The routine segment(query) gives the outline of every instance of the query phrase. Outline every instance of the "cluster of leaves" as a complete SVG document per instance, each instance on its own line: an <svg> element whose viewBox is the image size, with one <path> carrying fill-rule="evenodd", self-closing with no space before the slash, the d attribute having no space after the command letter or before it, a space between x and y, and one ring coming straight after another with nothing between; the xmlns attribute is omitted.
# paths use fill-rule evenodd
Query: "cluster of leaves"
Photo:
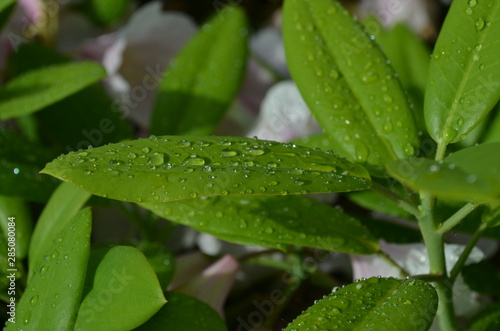
<svg viewBox="0 0 500 331"><path fill-rule="evenodd" d="M13 119L28 139L5 128L1 131L2 227L10 215L17 215L17 274L27 285L18 305L17 318L23 325L49 329L107 330L156 329L194 330L200 322L205 330L222 330L226 328L213 311L194 299L161 290L168 283L172 270L162 277L138 249L127 246L90 250L91 214L84 204L112 203L110 199L134 203L159 216L234 243L262 246L287 251L293 245L349 253L383 255L376 237L395 238L406 228L386 222L375 224L307 197L308 193L348 192L349 199L367 209L418 221L428 250L437 291L426 281L415 279L372 278L351 284L318 301L288 325L287 330L337 329L426 330L431 326L439 302L449 301L439 286L454 279L463 266L466 253L450 274L432 262L442 254L443 236L474 210L482 210L482 217L467 220L458 229L475 234L470 250L481 236L500 238L494 227L498 224L500 191L500 117L494 107L500 98L500 63L495 59L499 51L500 3L493 1L454 1L431 57L425 46L403 25L384 32L374 19L360 24L335 0L285 0L283 11L283 31L288 65L301 94L325 133L286 144L255 139L211 136L240 87L247 57L248 25L244 12L235 6L223 9L187 44L162 81L154 107L150 138L133 140L129 124L112 111L111 102L97 83L106 73L97 63L73 63L50 49L25 44L9 62L12 79L0 89L0 120ZM99 134L95 147L53 157L70 146L81 148L80 129L111 128L108 135ZM26 201L47 202L32 234ZM496 321L498 308L492 307L472 326L472 330L485 330ZM471 269L466 278L472 285L482 272ZM441 327L454 326L443 307ZM43 172L68 183L60 184L37 171L44 167ZM18 262L29 256L28 270ZM98 306L106 296L105 309ZM9 323L7 330L21 327Z"/></svg>

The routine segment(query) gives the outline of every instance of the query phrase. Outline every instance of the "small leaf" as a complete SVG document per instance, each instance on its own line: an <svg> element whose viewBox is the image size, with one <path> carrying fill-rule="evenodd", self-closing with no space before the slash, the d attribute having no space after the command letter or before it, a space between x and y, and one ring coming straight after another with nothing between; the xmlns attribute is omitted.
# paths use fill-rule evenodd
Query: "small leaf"
<svg viewBox="0 0 500 331"><path fill-rule="evenodd" d="M498 19L500 12L500 1L453 1L436 43L429 69L429 82L425 95L425 117L428 131L437 143L448 144L461 140L482 120L498 101L500 97L500 61L498 63L500 26Z"/></svg>
<svg viewBox="0 0 500 331"><path fill-rule="evenodd" d="M138 331L163 330L167 325L169 330L182 331L191 331L195 330L212 331L227 331L226 325L217 313L210 307L206 304L192 297L182 294L173 292L169 292L166 296L168 303L161 308L153 317L144 324L133 330Z"/></svg>
<svg viewBox="0 0 500 331"><path fill-rule="evenodd" d="M53 66L32 71L17 77L5 85L0 91L0 119L6 119L32 113L58 101L98 81L107 75L104 68L97 64L90 62L81 62Z"/></svg>
<svg viewBox="0 0 500 331"><path fill-rule="evenodd" d="M282 249L288 245L297 245L358 254L370 254L376 252L379 248L377 240L354 218L338 210L313 199L295 196L279 197L251 196L239 197L226 197L204 198L162 203L143 204L144 207L151 210L160 216L235 243L270 247Z"/></svg>
<svg viewBox="0 0 500 331"><path fill-rule="evenodd" d="M298 330L302 331L315 330L377 330L398 331L403 330L407 331L428 330L433 321L438 305L438 298L435 289L427 282L415 280L401 280L393 278L373 278L357 282L342 288L319 301L308 309L287 326L286 331Z"/></svg>
<svg viewBox="0 0 500 331"><path fill-rule="evenodd" d="M304 99L324 129L335 143L334 151L352 161L370 165L370 170L382 175L385 164L397 158L405 158L415 153L419 146L419 142L414 118L408 105L407 99L393 70L386 62L386 57L364 31L360 24L336 1L326 0L313 1L297 0L288 0L284 5L283 29L286 54L291 73Z"/></svg>
<svg viewBox="0 0 500 331"><path fill-rule="evenodd" d="M36 224L31 240L29 250L29 266L30 278L37 267L43 263L45 253L50 247L57 234L65 228L72 218L89 198L90 194L72 185L63 182L52 195L41 214Z"/></svg>
<svg viewBox="0 0 500 331"><path fill-rule="evenodd" d="M407 212L398 207L396 203L380 195L373 191L365 190L366 191L355 192L348 194L347 197L352 201L364 208L380 213L402 218L409 218L412 216Z"/></svg>
<svg viewBox="0 0 500 331"><path fill-rule="evenodd" d="M276 195L316 193L362 190L370 187L369 175L363 167L349 162L329 152L325 152L294 145L246 138L224 137L191 137L173 136L155 137L148 139L140 139L67 154L49 163L42 172L83 187L94 194L119 200L145 202L178 200L200 196L233 195Z"/></svg>
<svg viewBox="0 0 500 331"><path fill-rule="evenodd" d="M144 255L135 248L126 246L115 246L106 253L98 265L94 276L92 290L86 295L81 304L75 324L75 330L104 330L108 331L119 330L130 330L144 323L160 309L166 303L162 290L154 272Z"/></svg>
<svg viewBox="0 0 500 331"><path fill-rule="evenodd" d="M0 194L24 198L29 201L45 202L50 196L52 192L57 186L57 182L40 175L39 171L45 163L52 159L55 155L50 151L41 145L27 140L23 137L13 131L6 128L0 128Z"/></svg>
<svg viewBox="0 0 500 331"><path fill-rule="evenodd" d="M60 233L54 236L54 240L47 245L48 249L40 253L47 257L34 273L18 304L17 310L16 323L9 323L6 330L19 330L18 324L24 329L51 330L72 330L80 302L85 276L90 247L91 217L90 209L84 209L75 215Z"/></svg>
<svg viewBox="0 0 500 331"><path fill-rule="evenodd" d="M100 24L107 25L114 22L120 18L121 16L125 14L131 2L130 0L106 0L108 1L91 0L86 4L89 8L91 16L96 22Z"/></svg>
<svg viewBox="0 0 500 331"><path fill-rule="evenodd" d="M155 134L196 135L207 135L213 133L239 89L244 75L247 53L247 44L249 27L243 10L236 7L228 6L204 26L200 31L184 48L167 71L165 77L160 86L153 112L151 123L151 132Z"/></svg>
<svg viewBox="0 0 500 331"><path fill-rule="evenodd" d="M416 159L394 161L386 167L390 175L411 188L417 191L421 190L446 199L469 201L480 203L500 197L500 186L482 179L482 178L470 173L458 166L450 162L436 162L429 159L421 158L414 158Z"/></svg>
<svg viewBox="0 0 500 331"><path fill-rule="evenodd" d="M7 239L9 232L14 232L15 236L15 250L16 258L23 259L26 257L33 227L30 213L29 212L29 207L27 203L21 199L7 196L0 196L0 236ZM14 221L9 220L10 217L15 217ZM14 223L14 226L13 226L8 223Z"/></svg>

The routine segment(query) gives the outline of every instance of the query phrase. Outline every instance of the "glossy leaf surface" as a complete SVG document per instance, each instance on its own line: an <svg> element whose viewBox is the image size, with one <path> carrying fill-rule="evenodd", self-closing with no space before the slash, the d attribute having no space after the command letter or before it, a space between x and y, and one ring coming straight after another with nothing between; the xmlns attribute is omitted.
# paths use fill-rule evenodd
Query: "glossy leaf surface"
<svg viewBox="0 0 500 331"><path fill-rule="evenodd" d="M328 135L333 139L336 152L352 161L367 163L380 173L384 165L397 158L404 158L413 155L419 144L415 122L403 90L391 67L387 63L384 55L363 29L337 1L323 0L315 1L291 0L285 2L283 29L286 55L292 76L296 82L304 99Z"/></svg>
<svg viewBox="0 0 500 331"><path fill-rule="evenodd" d="M16 324L9 322L7 330L35 329L40 330L72 330L80 302L85 276L90 247L91 219L90 209L84 209L75 215L60 233L50 242L49 249L42 252L43 256L46 256L43 263L38 266L18 304Z"/></svg>
<svg viewBox="0 0 500 331"><path fill-rule="evenodd" d="M138 331L163 330L167 325L170 330L183 331L203 330L206 331L226 331L227 327L216 311L206 304L192 297L183 294L172 292L168 292L166 298L168 303L161 308L152 318L135 330Z"/></svg>
<svg viewBox="0 0 500 331"><path fill-rule="evenodd" d="M393 331L406 330L410 331L427 330L431 325L437 310L438 300L437 294L433 286L426 282L415 280L403 280L392 278L373 278L351 284L329 295L312 306L288 325L285 331L298 330L302 331L315 330L383 330Z"/></svg>
<svg viewBox="0 0 500 331"><path fill-rule="evenodd" d="M228 6L206 24L200 31L185 47L180 53L167 71L159 89L153 112L151 123L151 134L177 134L204 135L213 134L223 116L239 89L243 78L247 54L248 24L243 10L236 7Z"/></svg>
<svg viewBox="0 0 500 331"><path fill-rule="evenodd" d="M459 141L479 123L500 99L500 63L497 58L500 51L500 44L497 39L500 34L500 1L454 1L452 4L438 38L433 54L429 69L429 83L426 90L425 101L425 117L428 130L434 140L446 144Z"/></svg>
<svg viewBox="0 0 500 331"><path fill-rule="evenodd" d="M15 218L14 222L15 244L15 251L17 259L22 259L26 257L33 227L31 217L29 210L29 206L26 202L19 198L4 196L0 196L0 235L4 238L8 237L8 232L13 231L9 225L12 221L8 218L13 217ZM3 243L7 243L6 239Z"/></svg>
<svg viewBox="0 0 500 331"><path fill-rule="evenodd" d="M474 175L469 173L450 163L441 163L426 159L412 159L396 161L388 165L388 170L391 176L402 182L404 184L415 190L421 190L443 198L457 200L471 201L473 200L478 203L494 199L500 196L500 187L490 182L484 181Z"/></svg>
<svg viewBox="0 0 500 331"><path fill-rule="evenodd" d="M147 202L177 200L202 196L229 195L274 195L298 194L362 190L370 187L369 175L363 167L349 162L330 152L324 152L290 144L284 144L247 138L223 137L198 137L164 136L125 142L68 154L50 162L42 172L83 187L91 193L105 197L121 200L139 202Z"/></svg>
<svg viewBox="0 0 500 331"><path fill-rule="evenodd" d="M231 242L283 249L287 245L296 245L319 248L350 253L369 254L376 252L379 247L377 240L354 218L336 209L310 198L294 196L279 197L253 196L239 197L235 195L225 197L204 198L162 203L142 204L147 208L164 218L189 226Z"/></svg>
<svg viewBox="0 0 500 331"><path fill-rule="evenodd" d="M89 193L67 183L62 183L53 194L46 205L35 226L29 248L29 263L30 275L32 275L34 270L43 262L45 253L50 247L57 234L65 228L67 224L71 219L80 209L91 195Z"/></svg>
<svg viewBox="0 0 500 331"><path fill-rule="evenodd" d="M135 248L126 246L115 246L107 252L99 263L92 280L92 290L86 295L81 304L75 324L75 330L105 330L109 331L130 330L144 323L158 311L166 303L162 290L154 272L144 255ZM94 271L89 265L89 273Z"/></svg>
<svg viewBox="0 0 500 331"><path fill-rule="evenodd" d="M32 71L15 78L3 87L0 91L0 119L6 119L32 113L58 101L98 81L106 76L106 72L104 68L97 64L90 62L81 62L53 66Z"/></svg>

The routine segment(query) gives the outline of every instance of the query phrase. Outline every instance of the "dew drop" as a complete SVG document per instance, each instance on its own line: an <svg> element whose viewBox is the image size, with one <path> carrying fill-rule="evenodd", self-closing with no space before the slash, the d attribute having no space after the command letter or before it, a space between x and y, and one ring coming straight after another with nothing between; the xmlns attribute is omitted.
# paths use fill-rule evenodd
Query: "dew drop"
<svg viewBox="0 0 500 331"><path fill-rule="evenodd" d="M37 296L39 295L35 295L31 298L30 302L31 306L35 306L38 302L39 297Z"/></svg>
<svg viewBox="0 0 500 331"><path fill-rule="evenodd" d="M191 155L185 159L183 164L186 165L193 165L191 166L198 165L205 165L205 160L202 158L194 154L192 155Z"/></svg>
<svg viewBox="0 0 500 331"><path fill-rule="evenodd" d="M223 157L232 157L238 155L238 153L237 151L232 149L227 148L222 150L220 156Z"/></svg>
<svg viewBox="0 0 500 331"><path fill-rule="evenodd" d="M147 153L151 152L149 151L151 150L147 147L143 147L145 148L142 148L142 152Z"/></svg>
<svg viewBox="0 0 500 331"><path fill-rule="evenodd" d="M270 227L267 227L265 230L265 231L267 234L271 234L274 233L274 229Z"/></svg>
<svg viewBox="0 0 500 331"><path fill-rule="evenodd" d="M485 26L485 22L482 18L478 18L475 23L475 26L477 31L481 31L483 30Z"/></svg>

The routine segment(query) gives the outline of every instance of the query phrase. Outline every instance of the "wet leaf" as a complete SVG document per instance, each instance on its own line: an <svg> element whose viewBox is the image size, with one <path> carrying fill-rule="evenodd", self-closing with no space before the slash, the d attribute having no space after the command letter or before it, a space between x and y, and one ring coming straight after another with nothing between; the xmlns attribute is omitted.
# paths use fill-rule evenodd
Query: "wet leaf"
<svg viewBox="0 0 500 331"><path fill-rule="evenodd" d="M315 1L291 0L284 3L283 28L286 56L291 73L304 99L324 129L334 142L334 151L350 160L369 165L369 169L378 174L384 174L383 167L392 160L413 155L419 144L415 121L404 92L392 68L386 62L386 58L374 41L364 32L363 28L337 1L323 0Z"/></svg>
<svg viewBox="0 0 500 331"><path fill-rule="evenodd" d="M392 331L406 330L410 331L427 330L432 323L437 310L438 302L437 294L433 286L426 282L415 280L403 280L392 278L373 278L351 284L329 295L312 306L288 325L285 331L331 330L335 329L344 330L383 330Z"/></svg>
<svg viewBox="0 0 500 331"><path fill-rule="evenodd" d="M213 17L185 47L180 53L166 72L165 77L160 86L154 107L151 123L151 133L155 134L196 135L204 135L213 134L223 116L239 89L244 75L247 53L247 44L249 27L243 10L237 7L229 6Z"/></svg>
<svg viewBox="0 0 500 331"><path fill-rule="evenodd" d="M79 62L52 66L28 72L15 78L0 89L0 119L7 119L32 113L69 96L98 81L106 76L106 72L104 68L97 64L92 62Z"/></svg>
<svg viewBox="0 0 500 331"><path fill-rule="evenodd" d="M236 196L203 198L163 203L142 204L147 208L164 218L192 227L197 230L208 233L230 242L283 249L288 245L297 245L358 254L370 254L376 252L379 248L377 240L355 218L316 200L304 197L294 196L279 197L253 196L240 197Z"/></svg>
<svg viewBox="0 0 500 331"><path fill-rule="evenodd" d="M32 276L37 267L43 263L45 252L49 249L58 233L64 229L68 223L90 197L89 193L67 183L62 183L52 195L41 214L36 224L31 240L29 250L29 271L30 275L28 279Z"/></svg>
<svg viewBox="0 0 500 331"><path fill-rule="evenodd" d="M477 1L453 1L440 33L434 50L429 69L429 83L426 90L425 99L425 117L428 130L435 141L444 145L461 140L481 121L494 106L500 98L500 61L498 63L500 26L498 19L500 12L500 1Z"/></svg>
<svg viewBox="0 0 500 331"><path fill-rule="evenodd" d="M370 177L362 166L351 163L331 153L288 144L246 138L224 137L192 137L172 136L156 137L152 136L148 139L140 139L67 154L58 158L47 165L43 172L77 185L94 194L120 200L139 202L170 201L205 196L228 195L278 195L335 192L362 190L370 187Z"/></svg>
<svg viewBox="0 0 500 331"><path fill-rule="evenodd" d="M93 280L92 290L86 295L81 304L75 324L75 330L104 330L109 331L130 330L144 323L157 312L166 302L160 285L154 271L149 264L145 256L135 248L126 246L115 246L106 253L98 264Z"/></svg>
<svg viewBox="0 0 500 331"><path fill-rule="evenodd" d="M161 308L152 318L138 328L133 330L138 331L163 330L167 325L170 330L181 331L191 331L195 330L212 331L226 331L227 328L224 322L217 313L208 305L192 297L183 294L170 292L165 295L168 303Z"/></svg>
<svg viewBox="0 0 500 331"><path fill-rule="evenodd" d="M34 329L55 330L72 330L80 302L85 276L90 247L91 219L91 209L84 209L78 213L65 225L64 229L51 240L41 254L47 257L42 264L38 266L29 282L27 287L17 306L16 323L9 323L6 330Z"/></svg>
<svg viewBox="0 0 500 331"><path fill-rule="evenodd" d="M413 189L417 191L424 191L442 198L455 200L472 201L476 203L480 203L500 197L500 185L486 181L482 178L450 162L436 162L429 159L421 158L414 159L393 161L387 168L391 176Z"/></svg>

